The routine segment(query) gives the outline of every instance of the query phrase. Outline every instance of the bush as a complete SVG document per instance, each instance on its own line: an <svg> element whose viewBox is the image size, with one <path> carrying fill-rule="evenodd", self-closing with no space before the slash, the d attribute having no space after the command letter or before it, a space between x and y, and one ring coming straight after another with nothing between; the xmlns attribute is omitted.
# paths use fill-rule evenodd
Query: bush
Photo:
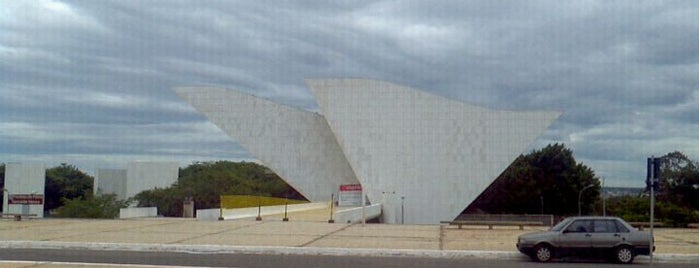
<svg viewBox="0 0 699 268"><path fill-rule="evenodd" d="M617 216L629 222L646 222L650 220L650 203L648 197L622 196L624 197L614 197L607 200L609 215ZM693 209L679 206L677 204L665 202L655 202L655 221L664 223L667 227L686 227L688 223L692 223L699 222L699 212Z"/></svg>
<svg viewBox="0 0 699 268"><path fill-rule="evenodd" d="M117 200L117 199L115 194L105 194L96 196L90 195L85 198L80 197L73 199L64 199L63 201L64 205L57 209L57 217L76 218L117 218L119 215L119 209L128 207L131 202L130 200Z"/></svg>

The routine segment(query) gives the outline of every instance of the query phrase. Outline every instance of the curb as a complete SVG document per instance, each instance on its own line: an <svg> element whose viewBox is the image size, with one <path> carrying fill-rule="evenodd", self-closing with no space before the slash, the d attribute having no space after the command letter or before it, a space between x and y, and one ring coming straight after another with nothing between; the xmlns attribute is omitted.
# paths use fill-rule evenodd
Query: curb
<svg viewBox="0 0 699 268"><path fill-rule="evenodd" d="M412 257L456 259L467 258L508 260L520 260L529 261L528 257L518 252L512 251L488 251L466 250L433 250L411 249L383 249L361 248L331 248L297 247L246 246L196 245L160 244L116 243L54 242L50 241L0 241L0 248L49 249L91 250L120 251L161 252L175 252L197 254L239 254L300 255L339 256L378 257ZM653 262L662 263L699 263L699 254L656 254ZM650 259L648 256L637 256L635 263L648 263Z"/></svg>

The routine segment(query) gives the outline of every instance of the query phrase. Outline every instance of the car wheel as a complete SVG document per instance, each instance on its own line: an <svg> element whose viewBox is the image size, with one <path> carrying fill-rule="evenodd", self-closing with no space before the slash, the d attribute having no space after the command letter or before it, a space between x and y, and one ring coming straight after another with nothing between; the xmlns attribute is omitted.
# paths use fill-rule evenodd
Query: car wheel
<svg viewBox="0 0 699 268"><path fill-rule="evenodd" d="M533 258L535 261L542 262L546 262L550 261L553 257L553 250L551 246L549 245L543 244L539 244L541 245L537 245L534 249L534 254Z"/></svg>
<svg viewBox="0 0 699 268"><path fill-rule="evenodd" d="M614 252L614 258L618 263L627 264L632 263L634 259L635 255L635 254L632 248L628 246L619 246Z"/></svg>

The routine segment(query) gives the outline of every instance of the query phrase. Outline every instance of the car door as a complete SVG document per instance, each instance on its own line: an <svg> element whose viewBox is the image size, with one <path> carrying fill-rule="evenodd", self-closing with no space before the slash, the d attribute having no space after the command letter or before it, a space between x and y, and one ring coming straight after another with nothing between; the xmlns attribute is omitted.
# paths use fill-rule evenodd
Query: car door
<svg viewBox="0 0 699 268"><path fill-rule="evenodd" d="M562 254L583 254L587 252L591 249L591 242L590 242L592 226L592 220L584 219L578 219L570 223L559 236L558 244Z"/></svg>
<svg viewBox="0 0 699 268"><path fill-rule="evenodd" d="M614 219L599 219L593 221L593 231L591 234L591 239L590 239L592 247L595 252L604 252L609 250L619 244L625 238L620 231Z"/></svg>

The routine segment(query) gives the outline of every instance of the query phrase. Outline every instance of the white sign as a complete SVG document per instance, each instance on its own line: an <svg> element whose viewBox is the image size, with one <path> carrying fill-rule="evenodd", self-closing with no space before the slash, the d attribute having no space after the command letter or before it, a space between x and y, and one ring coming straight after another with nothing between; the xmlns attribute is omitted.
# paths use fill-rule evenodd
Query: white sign
<svg viewBox="0 0 699 268"><path fill-rule="evenodd" d="M338 202L338 206L362 206L362 188L360 184L352 184L350 185L341 185L339 191Z"/></svg>

